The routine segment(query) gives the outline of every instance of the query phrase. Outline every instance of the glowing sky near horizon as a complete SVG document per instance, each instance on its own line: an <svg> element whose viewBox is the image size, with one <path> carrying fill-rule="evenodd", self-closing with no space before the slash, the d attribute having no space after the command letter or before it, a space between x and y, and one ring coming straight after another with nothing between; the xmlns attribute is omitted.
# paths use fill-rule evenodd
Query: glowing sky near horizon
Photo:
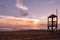
<svg viewBox="0 0 60 40"><path fill-rule="evenodd" d="M20 27L25 26L29 26L33 28L34 27L35 29L35 25L37 28L39 21L40 23L40 20L31 18L23 18L11 16L0 16L0 26L16 26L14 27L19 26L22 26ZM17 27L17 28L18 28L19 27Z"/></svg>
<svg viewBox="0 0 60 40"><path fill-rule="evenodd" d="M20 25L20 24L23 25L26 24L26 25L29 24L30 25L30 23L24 21L27 18L29 19L27 21L30 20L31 21L32 19L31 18L33 18L34 20L40 20L40 24L46 24L47 21L47 17L52 14L55 14L56 13L56 8L58 10L58 17L59 17L59 21L58 21L60 23L60 0L0 0L0 23L4 23L4 25L7 25L5 24L6 22L7 24L10 23L11 25L16 25L16 23L18 23L17 25ZM19 20L21 20L21 17L20 14L22 10L23 12L28 12L29 15L25 16L22 17L23 18L23 21L19 23ZM38 21L33 22L35 25ZM10 21L11 19L13 19L13 21ZM18 16L18 17L15 17L15 16ZM22 22L24 22L24 24ZM19 16L18 15L19 15ZM25 19L24 19L25 18ZM32 26L32 25L31 26Z"/></svg>

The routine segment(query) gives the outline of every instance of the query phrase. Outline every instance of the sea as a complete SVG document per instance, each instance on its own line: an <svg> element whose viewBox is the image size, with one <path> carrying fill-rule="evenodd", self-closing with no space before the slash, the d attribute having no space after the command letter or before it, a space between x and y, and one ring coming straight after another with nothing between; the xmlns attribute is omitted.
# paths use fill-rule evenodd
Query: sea
<svg viewBox="0 0 60 40"><path fill-rule="evenodd" d="M32 30L30 29L35 30L42 30L40 29L44 30L42 29L47 30L47 27L49 27L45 24L41 24L43 25L33 27L29 26L0 26L0 31L13 31L24 30ZM60 24L58 24L58 28L56 29L60 29Z"/></svg>

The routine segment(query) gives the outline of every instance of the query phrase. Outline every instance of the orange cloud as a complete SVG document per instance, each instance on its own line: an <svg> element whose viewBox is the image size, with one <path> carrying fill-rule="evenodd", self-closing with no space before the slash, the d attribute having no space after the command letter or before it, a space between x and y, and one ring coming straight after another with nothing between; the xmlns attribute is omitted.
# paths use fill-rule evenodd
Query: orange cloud
<svg viewBox="0 0 60 40"><path fill-rule="evenodd" d="M18 26L22 25L29 26L36 26L38 24L39 20L35 19L26 18L22 18L11 16L0 16L0 23L4 25L11 25L16 26L14 25Z"/></svg>

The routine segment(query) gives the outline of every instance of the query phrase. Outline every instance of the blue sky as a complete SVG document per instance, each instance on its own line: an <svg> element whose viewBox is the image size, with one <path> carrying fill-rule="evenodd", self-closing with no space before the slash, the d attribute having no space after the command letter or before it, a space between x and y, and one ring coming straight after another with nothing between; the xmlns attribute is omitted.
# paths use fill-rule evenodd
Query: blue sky
<svg viewBox="0 0 60 40"><path fill-rule="evenodd" d="M22 10L29 13L29 17L35 17L35 18L39 18L43 16L47 16L50 15L50 14L55 13L55 9L58 9L58 13L60 13L59 11L60 11L60 8L59 7L60 7L59 3L60 4L60 0L22 0L23 4L24 5L27 6L28 10ZM21 10L21 9L16 7L16 0L0 0L0 4L1 6L0 6L0 13L1 15L10 15L10 16L16 16L16 15L19 15L20 12ZM4 6L4 7L3 7ZM60 15L60 14L59 14Z"/></svg>

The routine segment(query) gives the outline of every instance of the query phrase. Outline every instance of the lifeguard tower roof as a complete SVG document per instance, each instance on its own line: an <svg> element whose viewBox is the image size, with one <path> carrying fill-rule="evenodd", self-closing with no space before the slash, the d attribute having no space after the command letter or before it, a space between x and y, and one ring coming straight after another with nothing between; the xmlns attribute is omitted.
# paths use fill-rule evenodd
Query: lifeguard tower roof
<svg viewBox="0 0 60 40"><path fill-rule="evenodd" d="M58 16L53 14L48 17L49 18L54 18Z"/></svg>

